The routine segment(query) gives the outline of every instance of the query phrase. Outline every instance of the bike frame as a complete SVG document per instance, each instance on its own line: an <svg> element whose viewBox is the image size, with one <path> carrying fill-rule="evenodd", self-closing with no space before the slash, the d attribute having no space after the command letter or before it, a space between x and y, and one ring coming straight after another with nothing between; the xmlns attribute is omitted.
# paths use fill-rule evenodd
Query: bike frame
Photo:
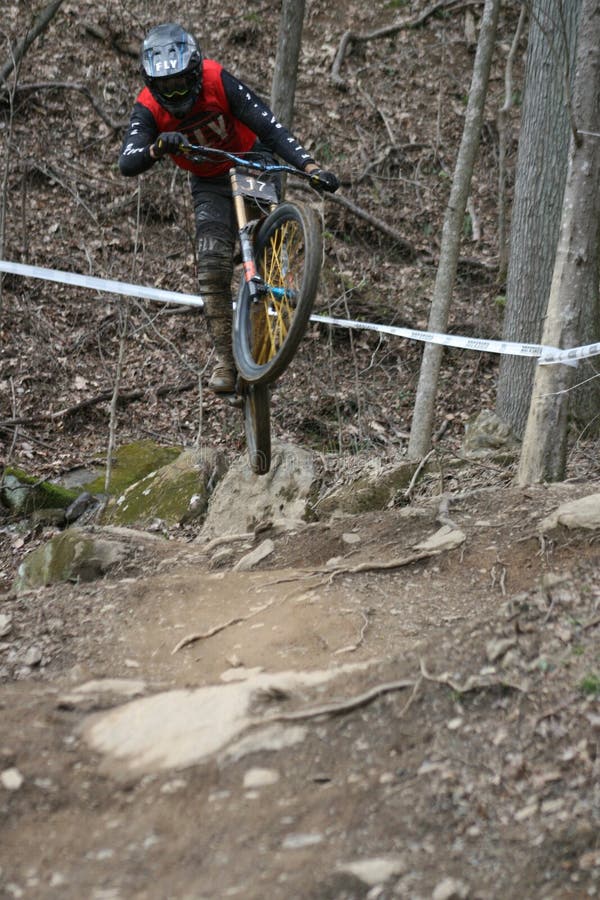
<svg viewBox="0 0 600 900"><path fill-rule="evenodd" d="M252 173L259 172L265 175L285 173L312 181L314 176L288 165L265 163L241 157L226 151L199 145L189 145L182 148L187 156L202 158L222 158L227 159L234 164L229 171L241 252L244 276L252 301L256 302L268 289L271 293L283 297L287 294L284 289L272 286L267 287L258 273L253 246L252 237L255 221L248 218L246 200L265 201L269 204L269 213L280 203L273 182L262 181Z"/></svg>

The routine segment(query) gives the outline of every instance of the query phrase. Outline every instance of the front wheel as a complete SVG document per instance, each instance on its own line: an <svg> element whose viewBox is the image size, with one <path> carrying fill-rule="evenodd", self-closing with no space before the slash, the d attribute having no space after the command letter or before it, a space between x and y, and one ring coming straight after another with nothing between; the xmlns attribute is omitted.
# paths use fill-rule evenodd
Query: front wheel
<svg viewBox="0 0 600 900"><path fill-rule="evenodd" d="M270 397L270 387L264 383L256 385L246 385L243 396L243 406L246 441L250 465L253 472L258 475L263 475L269 473L271 461Z"/></svg>
<svg viewBox="0 0 600 900"><path fill-rule="evenodd" d="M289 365L304 334L312 309L318 286L322 257L322 236L319 218L312 208L286 202L277 207L266 219L259 231L255 243L255 256L258 273L264 284L264 292L252 300L246 281L242 283L236 307L235 326L233 330L233 349L238 371L246 382L257 385L274 382Z"/></svg>

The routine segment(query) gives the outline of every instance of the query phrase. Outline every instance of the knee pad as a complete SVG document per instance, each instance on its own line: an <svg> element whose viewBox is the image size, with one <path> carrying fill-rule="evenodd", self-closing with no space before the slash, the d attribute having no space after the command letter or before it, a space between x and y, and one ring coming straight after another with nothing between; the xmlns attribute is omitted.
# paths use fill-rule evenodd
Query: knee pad
<svg viewBox="0 0 600 900"><path fill-rule="evenodd" d="M233 273L233 259L234 245L231 240L213 232L202 231L198 234L197 243L198 279L201 289L229 292Z"/></svg>

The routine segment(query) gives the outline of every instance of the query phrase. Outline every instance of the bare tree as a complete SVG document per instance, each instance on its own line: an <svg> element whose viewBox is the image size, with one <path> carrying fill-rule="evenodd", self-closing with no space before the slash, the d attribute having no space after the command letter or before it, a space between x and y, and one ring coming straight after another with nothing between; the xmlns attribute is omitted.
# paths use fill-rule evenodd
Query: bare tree
<svg viewBox="0 0 600 900"><path fill-rule="evenodd" d="M456 274L460 240L476 155L478 150L490 69L495 43L500 4L500 0L486 0L483 12L477 49L467 107L464 127L443 227L440 256L428 326L430 331L445 332ZM413 459L424 456L430 447L437 387L443 347L427 343L424 351L416 397L407 455Z"/></svg>
<svg viewBox="0 0 600 900"><path fill-rule="evenodd" d="M517 27L506 62L505 71L505 88L504 101L497 114L498 144L498 279L504 281L506 276L508 264L507 219L507 202L506 198L507 188L506 157L509 142L510 120L509 115L514 103L513 76L513 65L525 25L527 5L522 5Z"/></svg>
<svg viewBox="0 0 600 900"><path fill-rule="evenodd" d="M531 7L523 110L521 119L514 200L512 214L505 313L502 336L504 340L531 343L540 342L544 314L551 283L567 167L569 140L569 118L568 107L575 41L581 0L532 0ZM519 435L523 435L529 407L535 362L521 357L503 356L500 362L497 399L497 413Z"/></svg>
<svg viewBox="0 0 600 900"><path fill-rule="evenodd" d="M573 102L574 121L578 129L572 136L557 250L542 342L547 345L570 348L581 342L584 323L598 296L600 229L600 193L598 186L600 174L600 5L597 0L583 0L578 35ZM522 484L561 480L565 474L570 392L575 372L569 365L538 366L536 373L517 480Z"/></svg>
<svg viewBox="0 0 600 900"><path fill-rule="evenodd" d="M271 107L279 120L288 128L292 128L294 103L305 8L305 0L283 0L280 22L278 43L273 80L271 98Z"/></svg>

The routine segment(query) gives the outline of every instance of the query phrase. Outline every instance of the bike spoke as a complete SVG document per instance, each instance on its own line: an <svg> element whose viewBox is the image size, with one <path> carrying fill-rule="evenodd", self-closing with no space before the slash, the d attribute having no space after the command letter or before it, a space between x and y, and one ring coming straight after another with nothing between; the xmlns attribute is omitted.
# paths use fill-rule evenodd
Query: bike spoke
<svg viewBox="0 0 600 900"><path fill-rule="evenodd" d="M259 342L253 342L255 347L260 346L255 357L257 364L264 364L276 354L286 339L295 311L292 301L297 296L299 289L296 272L302 256L301 230L296 222L287 221L270 236L269 244L265 247L262 262L263 274L270 302L261 309L261 315L267 319L260 324L264 334Z"/></svg>
<svg viewBox="0 0 600 900"><path fill-rule="evenodd" d="M234 350L239 371L249 383L258 384L275 380L287 367L306 328L317 287L322 256L322 247L319 223L314 211L283 202L267 219L258 232L256 263L263 286L258 298L251 296L250 290L241 290L237 336L234 330Z"/></svg>

